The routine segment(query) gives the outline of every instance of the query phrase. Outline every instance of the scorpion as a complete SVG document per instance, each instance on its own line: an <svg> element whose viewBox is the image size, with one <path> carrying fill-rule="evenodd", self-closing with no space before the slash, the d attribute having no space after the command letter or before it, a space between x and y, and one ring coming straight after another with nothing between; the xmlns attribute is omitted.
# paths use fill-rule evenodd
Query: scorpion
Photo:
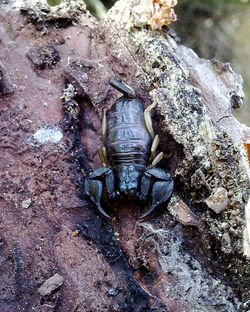
<svg viewBox="0 0 250 312"><path fill-rule="evenodd" d="M173 180L170 174L164 170L155 167L164 155L161 151L156 157L156 150L159 144L159 136L154 133L150 111L155 107L155 103L151 104L144 110L142 103L136 96L135 91L123 80L117 77L110 78L110 85L122 93L124 95L114 103L109 110L105 111L102 121L102 133L103 147L99 149L99 154L103 161L103 166L90 171L85 179L84 186L85 193L89 196L91 200L97 207L101 215L106 219L110 220L113 218L101 207L101 200L103 196L104 187L109 198L115 198L118 196L136 198L146 201L147 197L151 197L151 207L143 214L138 218L142 220L149 216L155 209L158 206L165 202L171 196L173 189ZM149 161L152 164L148 165Z"/></svg>

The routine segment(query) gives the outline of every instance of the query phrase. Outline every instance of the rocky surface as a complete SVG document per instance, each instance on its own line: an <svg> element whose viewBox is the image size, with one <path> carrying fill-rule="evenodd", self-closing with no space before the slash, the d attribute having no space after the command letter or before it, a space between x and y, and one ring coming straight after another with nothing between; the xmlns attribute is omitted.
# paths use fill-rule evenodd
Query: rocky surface
<svg viewBox="0 0 250 312"><path fill-rule="evenodd" d="M242 105L241 78L227 65L200 59L190 50L175 43L166 30L154 31L147 28L149 9L144 12L146 1L120 0L109 12L105 21L99 22L89 15L82 3L76 1L66 2L59 7L49 8L44 1L6 2L0 6L0 108L1 122L0 163L1 169L0 204L0 257L1 263L0 286L0 312L37 311L217 311L247 311L249 279L248 262L243 253L243 233L245 226L245 208L248 197L249 179L246 160L240 139L250 133L250 129L239 123L232 115L234 109ZM117 201L111 212L116 216L111 223L100 218L94 206L83 192L84 177L90 169L99 166L98 148L102 146L100 127L103 110L110 107L120 95L109 86L109 77L115 75L122 77L132 86L145 105L156 102L157 106L153 113L154 127L161 139L160 149L169 156L158 165L169 171L175 179L175 189L172 198L151 218L144 222L137 222L137 216L146 208L138 201L127 202ZM38 289L56 274L61 277L62 285L42 296Z"/></svg>

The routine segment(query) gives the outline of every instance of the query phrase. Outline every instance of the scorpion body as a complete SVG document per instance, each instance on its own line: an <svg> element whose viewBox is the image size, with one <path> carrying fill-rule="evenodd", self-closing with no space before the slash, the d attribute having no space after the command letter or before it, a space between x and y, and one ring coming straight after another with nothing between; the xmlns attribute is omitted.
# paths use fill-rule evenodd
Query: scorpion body
<svg viewBox="0 0 250 312"><path fill-rule="evenodd" d="M137 183L140 173L144 172L148 163L150 147L151 147L152 140L146 128L144 117L144 109L141 102L137 99L126 98L122 97L107 112L107 135L106 142L108 159L112 168L114 168L115 175L121 192L128 195L134 195L138 187Z"/></svg>
<svg viewBox="0 0 250 312"><path fill-rule="evenodd" d="M104 182L108 195L112 198L118 196L124 196L137 197L142 200L146 200L147 196L151 196L151 208L139 218L144 219L159 205L166 201L170 196L173 190L173 181L170 174L161 169L154 168L158 162L162 159L163 153L158 154L155 158L155 151L159 143L159 139L158 135L155 136L150 115L150 111L154 106L152 103L145 111L140 100L136 98L135 94L133 89L126 85L124 81L118 78L114 77L110 82L112 86L124 94L124 96L117 100L108 111L104 115L102 129L104 147L100 150L104 161L104 166L91 171L85 181L85 191L96 205L103 216L108 219L112 219L103 209L100 202L102 195ZM153 161L148 167L149 160Z"/></svg>

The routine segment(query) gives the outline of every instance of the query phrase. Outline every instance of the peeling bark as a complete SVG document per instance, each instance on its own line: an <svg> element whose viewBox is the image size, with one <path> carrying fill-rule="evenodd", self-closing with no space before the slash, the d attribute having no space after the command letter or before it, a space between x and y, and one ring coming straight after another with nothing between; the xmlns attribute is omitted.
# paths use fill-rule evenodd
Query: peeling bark
<svg viewBox="0 0 250 312"><path fill-rule="evenodd" d="M0 163L1 169L0 204L0 255L1 263L0 302L1 312L20 311L227 311L248 311L249 270L248 262L243 253L243 232L246 225L245 212L249 189L248 167L240 137L249 135L250 129L238 122L233 116L233 110L242 105L242 78L233 72L228 64L201 59L191 50L176 44L166 30L154 31L148 29L149 13L145 0L120 0L109 12L104 22L98 22L90 16L82 2L65 2L57 7L49 8L44 0L39 2L28 0L20 7L16 1L0 5L0 106L1 122ZM111 106L120 95L108 83L112 75L120 76L132 86L146 107L154 101L158 104L153 114L154 128L161 138L160 150L169 155L158 166L169 170L175 181L175 191L169 202L163 205L152 218L144 222L138 222L137 217L145 208L141 202L119 200L110 207L115 217L111 223L101 219L96 210L83 191L84 178L91 169L99 166L98 148L102 146L101 135L101 119L103 111ZM52 276L60 276L62 285L44 296L38 291Z"/></svg>

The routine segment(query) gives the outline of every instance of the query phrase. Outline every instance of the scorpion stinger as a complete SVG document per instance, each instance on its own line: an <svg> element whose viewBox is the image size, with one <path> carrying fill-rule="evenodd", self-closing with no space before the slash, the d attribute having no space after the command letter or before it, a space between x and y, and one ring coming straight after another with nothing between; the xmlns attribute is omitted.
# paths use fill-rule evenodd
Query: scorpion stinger
<svg viewBox="0 0 250 312"><path fill-rule="evenodd" d="M115 76L110 79L110 85L112 86L123 94L127 97L131 98L135 98L136 96L135 91L128 85L127 85L125 81L118 77Z"/></svg>
<svg viewBox="0 0 250 312"><path fill-rule="evenodd" d="M112 86L123 94L104 114L102 125L102 134L104 147L100 152L103 160L104 166L91 171L85 180L84 188L86 193L95 204L103 217L107 219L112 219L101 207L101 200L103 196L103 190L105 187L108 198L114 198L119 195L123 196L136 197L145 200L149 197L151 198L151 208L140 217L141 220L150 215L158 205L163 203L171 196L173 189L173 180L169 173L159 168L154 168L164 155L161 151L156 157L156 150L159 143L159 136L154 133L150 111L155 107L155 103L151 104L145 110L140 100L136 98L135 91L120 78L114 77L109 80ZM147 166L151 163L150 167Z"/></svg>

